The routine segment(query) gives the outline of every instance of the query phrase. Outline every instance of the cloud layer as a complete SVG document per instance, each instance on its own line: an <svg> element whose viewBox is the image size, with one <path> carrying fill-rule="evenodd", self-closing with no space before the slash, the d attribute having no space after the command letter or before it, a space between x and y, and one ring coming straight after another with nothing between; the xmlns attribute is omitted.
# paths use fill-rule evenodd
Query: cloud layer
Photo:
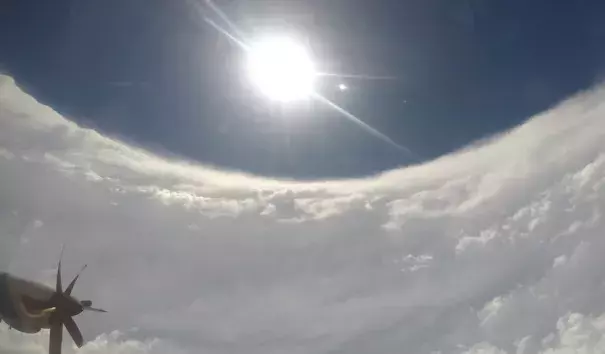
<svg viewBox="0 0 605 354"><path fill-rule="evenodd" d="M306 182L277 180L211 168L170 157L158 156L74 124L21 91L9 77L0 77L0 269L45 282L52 281L61 244L66 242L65 277L70 277L85 262L90 265L74 292L111 311L108 315L87 314L78 319L88 343L79 353L401 353L605 353L604 331L605 321L605 240L602 236L605 187L605 92L597 89L574 98L511 131L432 162L362 179ZM0 352L44 353L47 333L25 336L0 326Z"/></svg>

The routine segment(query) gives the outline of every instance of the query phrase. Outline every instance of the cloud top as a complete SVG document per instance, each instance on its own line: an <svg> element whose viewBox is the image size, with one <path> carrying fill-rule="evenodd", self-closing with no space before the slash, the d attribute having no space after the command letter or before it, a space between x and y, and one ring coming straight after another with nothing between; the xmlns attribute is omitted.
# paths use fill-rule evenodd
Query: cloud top
<svg viewBox="0 0 605 354"><path fill-rule="evenodd" d="M111 311L107 316L87 314L77 318L89 343L80 353L284 353L394 353L530 353L601 352L605 289L602 229L605 188L605 105L603 89L595 89L573 98L511 130L431 162L358 179L321 181L281 180L214 168L169 156L160 156L75 124L20 90L10 77L0 77L0 266L17 274L45 282L51 281L61 243L67 243L65 277L69 278L84 262L90 265L74 292ZM28 337L0 326L0 351L44 354L46 333Z"/></svg>

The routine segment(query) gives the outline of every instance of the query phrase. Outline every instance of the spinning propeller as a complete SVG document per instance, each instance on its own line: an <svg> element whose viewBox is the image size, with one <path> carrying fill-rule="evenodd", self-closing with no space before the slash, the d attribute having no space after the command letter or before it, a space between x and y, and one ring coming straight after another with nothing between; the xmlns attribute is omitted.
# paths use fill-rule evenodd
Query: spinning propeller
<svg viewBox="0 0 605 354"><path fill-rule="evenodd" d="M80 330L72 317L78 315L84 311L107 312L104 310L92 307L92 301L88 300L80 301L70 295L75 284L81 273L87 266L84 266L63 292L62 288L61 267L61 258L58 264L55 293L52 296L43 312L50 313L49 321L50 327L49 354L60 354L61 350L63 330L64 325L73 340L78 347L83 347L83 338Z"/></svg>

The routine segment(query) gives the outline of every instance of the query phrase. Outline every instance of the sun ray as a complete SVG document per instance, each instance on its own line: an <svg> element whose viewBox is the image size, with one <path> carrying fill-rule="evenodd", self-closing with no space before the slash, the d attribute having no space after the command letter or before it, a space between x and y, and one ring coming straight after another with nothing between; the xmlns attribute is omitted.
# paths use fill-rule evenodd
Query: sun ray
<svg viewBox="0 0 605 354"><path fill-rule="evenodd" d="M399 150L403 152L416 159L421 157L415 153L410 149L404 146L397 143L385 134L379 131L366 123L351 113L324 97L314 92L314 97L319 101L327 105L333 109L337 111L350 120L362 128L369 133Z"/></svg>
<svg viewBox="0 0 605 354"><path fill-rule="evenodd" d="M319 72L318 71L317 76L331 77L346 78L356 79L369 80L398 80L399 78L395 76L379 76L359 74L336 73Z"/></svg>
<svg viewBox="0 0 605 354"><path fill-rule="evenodd" d="M245 37L243 33L239 29L217 5L211 0L205 0L206 4L229 26L235 33L235 34L241 38Z"/></svg>
<svg viewBox="0 0 605 354"><path fill-rule="evenodd" d="M231 40L239 46L246 51L250 50L249 46L241 40L236 37L228 32L228 31L220 26L215 22L209 18L207 17L203 17L204 21L206 22L222 34L226 36L227 38Z"/></svg>
<svg viewBox="0 0 605 354"><path fill-rule="evenodd" d="M196 11L201 19L222 34L239 46L244 50L248 50L247 46L243 40L233 35L209 17L208 12L200 2L195 0L184 0L190 7ZM236 25L232 23L220 8L210 0L203 0L208 8L218 15L235 33L241 37L243 37L241 32Z"/></svg>

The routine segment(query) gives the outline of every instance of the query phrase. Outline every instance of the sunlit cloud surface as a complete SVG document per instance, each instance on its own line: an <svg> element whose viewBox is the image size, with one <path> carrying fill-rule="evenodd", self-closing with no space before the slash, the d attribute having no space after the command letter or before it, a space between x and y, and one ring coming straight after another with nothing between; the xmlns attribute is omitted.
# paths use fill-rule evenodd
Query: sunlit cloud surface
<svg viewBox="0 0 605 354"><path fill-rule="evenodd" d="M77 318L88 343L79 353L360 353L604 353L605 301L605 240L602 236L605 189L605 107L603 90L587 92L533 118L520 127L431 162L361 179L303 182L278 180L166 158L80 127L23 93L9 77L0 77L0 270L50 283L62 242L66 244L65 277L70 278L85 262L89 265L73 293L111 311L107 314L85 314ZM45 353L48 332L26 336L0 325L0 353ZM65 353L74 353L70 340L65 340Z"/></svg>

